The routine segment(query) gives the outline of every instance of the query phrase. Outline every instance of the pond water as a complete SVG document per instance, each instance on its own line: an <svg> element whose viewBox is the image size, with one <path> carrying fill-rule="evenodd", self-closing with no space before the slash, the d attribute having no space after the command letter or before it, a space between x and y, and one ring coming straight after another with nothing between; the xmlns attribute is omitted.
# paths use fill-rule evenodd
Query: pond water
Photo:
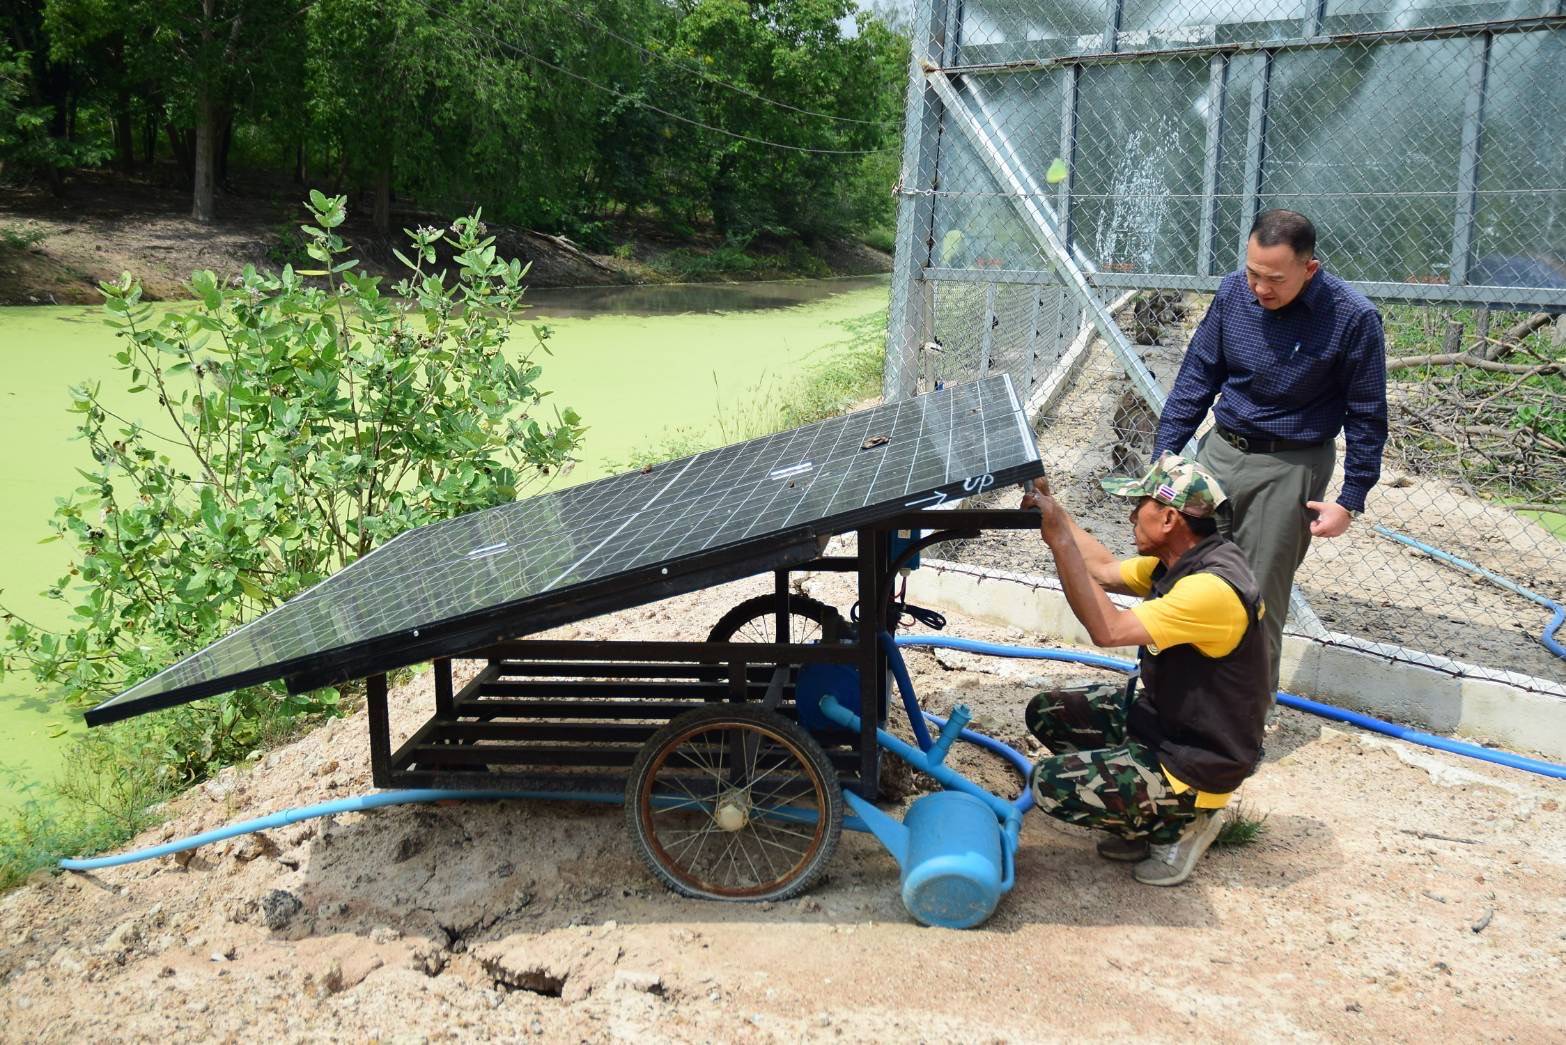
<svg viewBox="0 0 1566 1045"><path fill-rule="evenodd" d="M661 448L678 428L695 437L718 438L721 414L734 420L750 402L780 394L811 367L830 358L846 339L843 323L886 309L889 283L885 276L756 284L558 289L531 291L529 323L547 322L553 331L541 381L557 405L574 407L589 427L578 463L561 486L609 475L634 453ZM110 406L125 412L146 408L141 397L112 394L122 383L112 361L116 341L95 307L0 308L0 360L8 379L0 389L0 443L10 451L0 458L0 598L11 610L47 627L62 623L61 604L40 594L63 573L69 550L61 543L43 544L55 499L74 488L77 468L86 466L85 449L74 437L76 416L68 412L68 387L85 380L101 379ZM0 677L0 807L16 805L28 783L52 774L61 763L69 731L78 728L79 716L63 712L54 695L25 675ZM534 342L524 325L512 343L525 348Z"/></svg>

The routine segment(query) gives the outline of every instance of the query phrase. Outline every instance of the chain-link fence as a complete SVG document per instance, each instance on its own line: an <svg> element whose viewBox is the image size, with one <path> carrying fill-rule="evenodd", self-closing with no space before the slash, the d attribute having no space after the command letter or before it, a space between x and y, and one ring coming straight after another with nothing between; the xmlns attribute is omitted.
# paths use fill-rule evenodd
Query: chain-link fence
<svg viewBox="0 0 1566 1045"><path fill-rule="evenodd" d="M1067 498L1113 546L1126 551L1123 513L1097 493L1099 476L1145 464L1158 414L1188 338L1223 274L1238 267L1252 217L1270 206L1302 210L1318 225L1318 257L1377 301L1387 329L1391 431L1383 472L1362 520L1343 538L1316 541L1300 573L1290 627L1326 640L1395 645L1429 667L1539 679L1557 693L1566 669L1537 639L1551 614L1524 595L1386 536L1385 529L1445 551L1554 601L1566 596L1566 203L1566 0L1449 5L1385 0L1109 0L920 0L916 14L886 383L887 397L907 396L943 382L1004 370L1035 409L1045 461ZM1000 541L972 543L961 553L1016 570L1034 553Z"/></svg>

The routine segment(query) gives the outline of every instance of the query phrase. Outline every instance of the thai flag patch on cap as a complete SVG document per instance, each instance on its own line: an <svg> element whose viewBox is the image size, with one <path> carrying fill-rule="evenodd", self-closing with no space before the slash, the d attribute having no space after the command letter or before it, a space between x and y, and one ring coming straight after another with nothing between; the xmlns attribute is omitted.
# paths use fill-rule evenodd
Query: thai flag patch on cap
<svg viewBox="0 0 1566 1045"><path fill-rule="evenodd" d="M1175 489L1171 486L1167 484L1163 484L1158 487L1156 495L1158 498L1171 502L1176 498L1177 494Z"/></svg>

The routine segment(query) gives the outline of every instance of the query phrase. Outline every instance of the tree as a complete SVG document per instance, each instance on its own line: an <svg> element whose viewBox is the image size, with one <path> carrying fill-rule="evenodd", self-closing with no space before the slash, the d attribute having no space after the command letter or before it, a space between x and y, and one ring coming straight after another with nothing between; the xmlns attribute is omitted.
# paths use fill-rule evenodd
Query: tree
<svg viewBox="0 0 1566 1045"><path fill-rule="evenodd" d="M27 668L79 705L101 700L276 606L406 529L507 501L569 462L584 429L574 411L546 411L539 364L509 343L522 305L524 266L500 259L476 214L442 229L416 229L395 298L382 295L379 278L360 275L335 229L345 220L344 200L311 193L308 253L322 268L269 275L250 269L229 289L205 271L191 277L196 307L157 314L141 302L139 285L130 277L103 286L108 314L123 344L116 359L132 393L155 400L162 419L154 428L127 422L110 410L94 384L72 389L81 434L93 457L86 484L61 500L52 523L57 537L72 542L75 562L49 595L70 604L71 627L60 634L11 617L0 668ZM331 710L335 692L293 698L265 687L232 694L205 706L210 722L186 756L196 774L208 761L242 757L268 714ZM450 253L451 272L436 268L438 250Z"/></svg>
<svg viewBox="0 0 1566 1045"><path fill-rule="evenodd" d="M698 0L681 10L672 28L673 46L666 59L649 65L643 88L652 105L729 132L683 128L671 129L662 174L670 189L698 184L704 189L704 206L721 232L741 239L764 229L815 236L843 231L864 208L845 196L847 189L862 193L867 154L896 155L902 84L906 75L906 41L866 14L857 15L858 34L845 36L839 24L854 8L848 0ZM894 175L873 193L884 196ZM678 199L678 192L665 191L662 198Z"/></svg>

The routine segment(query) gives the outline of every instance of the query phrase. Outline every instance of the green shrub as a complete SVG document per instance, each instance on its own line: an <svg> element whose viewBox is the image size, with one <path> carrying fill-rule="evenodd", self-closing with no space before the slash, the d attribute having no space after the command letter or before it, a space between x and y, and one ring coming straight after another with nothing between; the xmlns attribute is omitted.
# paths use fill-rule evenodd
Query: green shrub
<svg viewBox="0 0 1566 1045"><path fill-rule="evenodd" d="M291 223L284 223L275 230L266 247L265 254L267 261L279 268L289 264L303 263L308 256L307 249L311 242L310 238L301 226Z"/></svg>
<svg viewBox="0 0 1566 1045"><path fill-rule="evenodd" d="M670 251L664 256L662 264L677 280L699 282L734 277L751 277L763 267L763 263L747 252L748 243L731 240L707 252L684 247Z"/></svg>
<svg viewBox="0 0 1566 1045"><path fill-rule="evenodd" d="M39 226L29 223L17 225L0 225L0 248L15 250L26 250L42 242L49 234L47 230Z"/></svg>
<svg viewBox="0 0 1566 1045"><path fill-rule="evenodd" d="M311 193L304 251L320 268L267 274L249 268L227 288L206 271L192 275L193 307L156 313L141 301L141 286L130 276L102 285L109 320L121 341L115 361L131 393L147 402L156 424L131 423L108 408L96 384L72 388L72 406L92 461L79 472L86 482L58 501L51 539L71 542L73 563L47 595L66 604L67 629L55 632L5 612L0 671L26 670L80 708L113 695L263 614L406 529L503 503L570 460L584 429L571 409L546 412L538 362L509 343L522 305L524 266L499 258L477 215L459 219L448 229L412 230L406 277L385 297L378 278L360 275L335 229L345 220L344 200ZM333 714L341 697L335 688L288 696L279 683L242 690L162 714L115 758L152 763L136 785L147 795L190 782L263 746L299 716ZM450 270L434 268L441 246L451 252ZM89 745L96 758L112 760L109 749Z"/></svg>
<svg viewBox="0 0 1566 1045"><path fill-rule="evenodd" d="M894 230L883 227L877 227L869 230L862 235L863 242L868 246L888 254L894 253L896 243Z"/></svg>

